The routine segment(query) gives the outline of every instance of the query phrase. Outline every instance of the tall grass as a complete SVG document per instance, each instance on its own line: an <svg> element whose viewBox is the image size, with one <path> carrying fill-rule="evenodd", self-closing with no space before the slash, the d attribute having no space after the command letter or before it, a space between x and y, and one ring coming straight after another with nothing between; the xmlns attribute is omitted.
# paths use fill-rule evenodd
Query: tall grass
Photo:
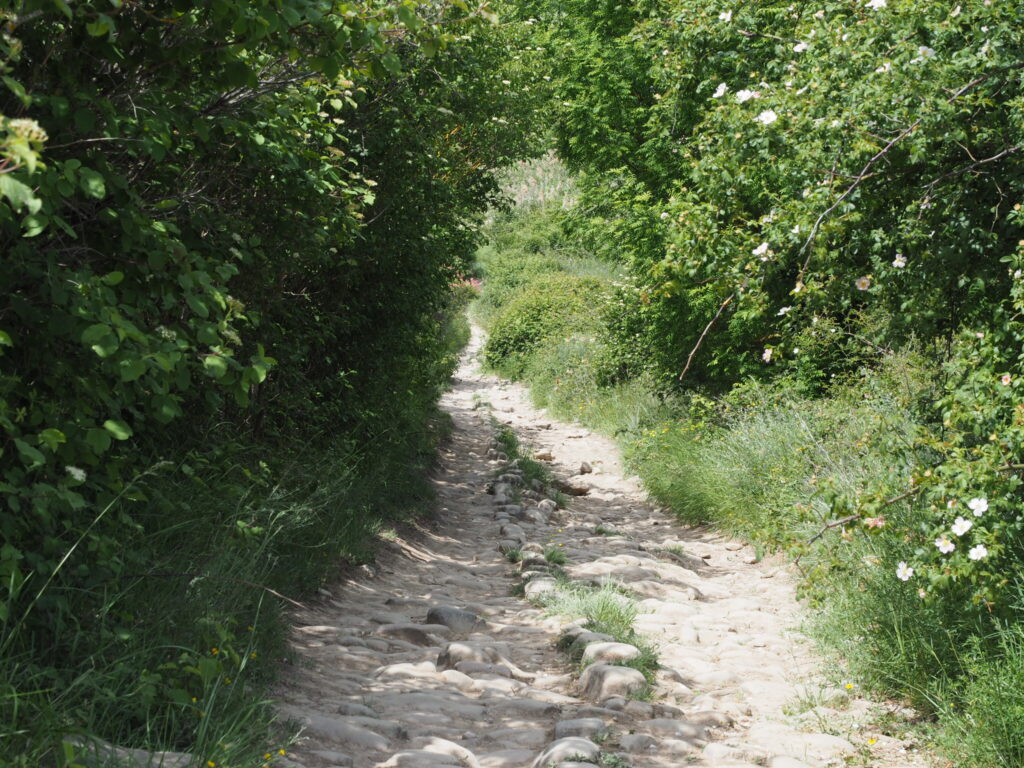
<svg viewBox="0 0 1024 768"><path fill-rule="evenodd" d="M435 389L399 404L373 428L327 437L316 445L222 441L156 464L97 515L98 522L128 520L135 526L122 555L124 565L115 579L95 580L88 572L75 570L71 586L58 589L42 575L29 577L25 589L38 589L62 625L45 629L60 640L55 647L16 614L0 625L0 764L20 768L65 764L67 737L100 738L120 746L188 751L199 766L210 762L224 768L259 765L263 754L285 747L292 734L279 725L267 700L271 681L291 660L285 644L288 609L304 600L347 564L365 562L373 556L376 535L384 528L430 511L433 496L426 474L451 423L434 405ZM436 375L440 385L453 368L457 351L468 338L468 323L460 314L445 325ZM80 547L108 546L102 538L86 536ZM71 556L67 568L78 568Z"/></svg>

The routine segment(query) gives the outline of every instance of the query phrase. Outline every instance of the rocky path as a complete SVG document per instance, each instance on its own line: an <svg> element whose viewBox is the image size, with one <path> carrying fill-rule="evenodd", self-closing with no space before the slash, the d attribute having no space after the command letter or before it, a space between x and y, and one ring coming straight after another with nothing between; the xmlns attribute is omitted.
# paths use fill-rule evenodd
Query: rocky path
<svg viewBox="0 0 1024 768"><path fill-rule="evenodd" d="M304 732L285 762L303 767L406 768L546 768L708 766L800 768L836 765L918 768L924 765L911 744L875 731L879 708L829 676L794 630L800 619L790 576L776 563L756 563L752 551L709 530L683 527L647 504L635 478L626 478L613 442L577 427L556 422L532 408L522 387L479 373L474 357L482 339L475 332L451 390L442 400L456 427L435 478L440 508L435 528L398 541L374 566L333 587L318 605L294 615L294 666L278 691L282 716L304 724ZM579 622L547 613L530 600L557 583L541 552L555 546L567 557L560 578L592 583L614 582L637 601L636 630L656 647L660 665L653 690L646 690L641 673L618 663L632 651L591 633L577 638L594 662L583 671L557 648L560 637L585 633ZM539 491L519 487L521 473L497 454L492 417L516 430L522 443L550 463L557 477L586 492L560 510ZM524 559L514 565L502 550L519 549Z"/></svg>

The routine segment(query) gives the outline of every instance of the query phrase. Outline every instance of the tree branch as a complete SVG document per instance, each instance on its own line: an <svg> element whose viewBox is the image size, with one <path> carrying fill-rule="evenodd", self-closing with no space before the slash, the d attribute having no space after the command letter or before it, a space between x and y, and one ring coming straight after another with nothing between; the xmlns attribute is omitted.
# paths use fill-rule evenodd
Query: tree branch
<svg viewBox="0 0 1024 768"><path fill-rule="evenodd" d="M719 318L728 305L737 294L733 293L723 301L714 316L707 325L700 336L696 344L691 351L688 356L686 364L683 370L679 375L678 380L682 381L690 368L695 355L699 349L710 330Z"/></svg>

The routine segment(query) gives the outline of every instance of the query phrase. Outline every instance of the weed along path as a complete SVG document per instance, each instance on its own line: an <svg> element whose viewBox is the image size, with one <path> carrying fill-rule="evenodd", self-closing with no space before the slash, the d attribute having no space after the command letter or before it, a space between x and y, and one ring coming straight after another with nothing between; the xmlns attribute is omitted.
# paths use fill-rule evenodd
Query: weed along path
<svg viewBox="0 0 1024 768"><path fill-rule="evenodd" d="M293 666L278 690L282 717L304 724L304 732L282 764L299 766L521 768L608 766L761 766L793 768L847 765L924 768L911 743L881 733L877 706L821 674L822 666L795 632L800 617L790 576L776 564L756 563L751 551L708 530L685 528L647 504L639 484L625 475L614 443L574 426L556 422L531 407L524 388L481 373L475 364L482 337L476 332L443 406L454 419L454 434L436 476L440 510L434 527L393 542L377 563L325 592L321 603L295 613ZM538 478L538 462L551 470L547 485Z"/></svg>

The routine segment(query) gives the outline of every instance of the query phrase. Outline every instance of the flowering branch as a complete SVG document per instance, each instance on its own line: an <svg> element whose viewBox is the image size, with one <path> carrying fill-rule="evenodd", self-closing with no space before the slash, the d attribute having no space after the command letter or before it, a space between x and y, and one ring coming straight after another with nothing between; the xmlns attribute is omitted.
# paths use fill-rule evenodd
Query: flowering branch
<svg viewBox="0 0 1024 768"><path fill-rule="evenodd" d="M824 220L842 204L859 186L866 179L875 174L870 173L875 164L880 160L894 147L917 129L924 119L923 115L904 129L868 160L861 170L845 190L828 209L819 215L799 252L800 253L808 252L799 273L798 280L802 282L813 253L809 249L816 237ZM947 104L953 103L978 85L988 80L996 74L1024 68L1024 62L1017 63L977 77L954 92L946 100Z"/></svg>

